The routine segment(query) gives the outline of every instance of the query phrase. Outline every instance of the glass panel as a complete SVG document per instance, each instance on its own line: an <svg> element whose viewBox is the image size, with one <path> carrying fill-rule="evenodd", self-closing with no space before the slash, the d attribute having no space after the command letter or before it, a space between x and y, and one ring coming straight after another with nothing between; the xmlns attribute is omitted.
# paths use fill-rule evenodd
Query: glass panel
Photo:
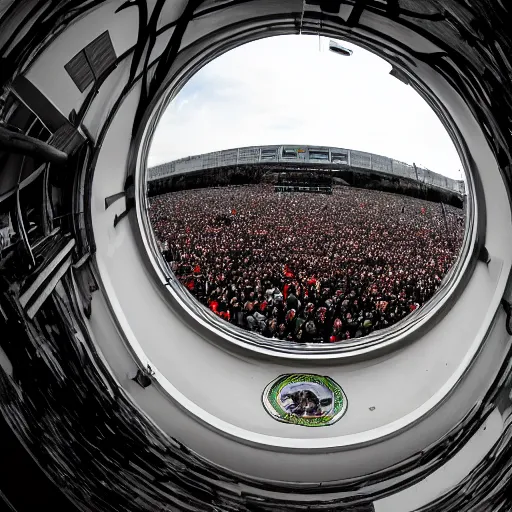
<svg viewBox="0 0 512 512"><path fill-rule="evenodd" d="M283 150L282 154L283 158L297 158L297 150L293 149L283 148Z"/></svg>
<svg viewBox="0 0 512 512"><path fill-rule="evenodd" d="M333 163L337 163L348 164L348 154L346 153L338 153L332 152L331 155L331 162Z"/></svg>
<svg viewBox="0 0 512 512"><path fill-rule="evenodd" d="M458 257L465 233L465 200L460 161L452 144L436 162L443 172L434 172L413 161L428 161L450 138L426 103L418 96L403 94L404 84L389 75L389 65L363 50L354 51L350 59L359 59L349 81L344 71L332 71L341 62L351 62L331 52L320 53L312 38L282 38L256 42L228 53L203 68L176 96L153 139L148 177L149 216L159 248L180 283L179 293L188 299L197 299L210 313L212 320L228 322L232 327L247 330L271 340L303 344L347 342L393 326L418 310L433 297ZM305 76L299 62L306 54L319 63L315 77ZM278 62L271 66L273 57L299 59L285 74ZM267 48L261 63L252 46ZM371 61L380 72L367 73L366 63ZM289 46L293 40L304 49L298 53ZM390 158L408 156L408 163ZM311 83L322 84L321 95ZM252 73L244 73L250 60ZM422 119L430 130L426 137ZM378 153L389 148L390 155ZM356 149L347 149L350 140ZM328 67L323 59L333 59Z"/></svg>
<svg viewBox="0 0 512 512"><path fill-rule="evenodd" d="M313 160L313 159L320 160L329 160L329 155L328 151L314 151L310 150L309 153L309 158Z"/></svg>

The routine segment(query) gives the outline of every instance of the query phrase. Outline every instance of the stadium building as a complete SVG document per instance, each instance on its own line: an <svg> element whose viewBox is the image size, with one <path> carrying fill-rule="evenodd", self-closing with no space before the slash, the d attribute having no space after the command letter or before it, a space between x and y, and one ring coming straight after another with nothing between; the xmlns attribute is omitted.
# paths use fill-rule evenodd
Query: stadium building
<svg viewBox="0 0 512 512"><path fill-rule="evenodd" d="M461 206L465 196L465 185L463 180L455 180L415 165L411 165L379 155L342 148L299 145L273 145L236 148L188 157L159 165L148 169L148 194L152 196L174 190L220 184L251 182L258 182L265 178L275 183L276 189L283 192L297 190L329 193L332 184L341 184L364 188L372 188L403 193L409 195L450 203L456 206Z"/></svg>

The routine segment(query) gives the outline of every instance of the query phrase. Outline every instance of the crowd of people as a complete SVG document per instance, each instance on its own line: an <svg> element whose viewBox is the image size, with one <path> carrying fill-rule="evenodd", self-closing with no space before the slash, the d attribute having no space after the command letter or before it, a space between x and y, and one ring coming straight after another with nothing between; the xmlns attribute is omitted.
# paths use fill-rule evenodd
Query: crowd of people
<svg viewBox="0 0 512 512"><path fill-rule="evenodd" d="M458 255L464 235L465 217L462 209L397 194L346 187L335 187L332 195L301 193L276 193L271 185L244 185L246 186L184 190L152 198L150 202L150 219L164 256L179 279L198 300L224 320L242 328L257 332L268 338L306 343L351 340L393 325L428 301L434 294Z"/></svg>

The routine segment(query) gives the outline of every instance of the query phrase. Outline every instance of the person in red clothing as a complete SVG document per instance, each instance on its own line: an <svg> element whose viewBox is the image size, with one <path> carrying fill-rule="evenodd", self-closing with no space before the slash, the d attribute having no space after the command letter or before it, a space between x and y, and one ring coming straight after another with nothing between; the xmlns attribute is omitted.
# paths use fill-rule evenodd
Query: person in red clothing
<svg viewBox="0 0 512 512"><path fill-rule="evenodd" d="M286 278L294 278L294 274L293 272L288 265L289 264L285 264L283 273Z"/></svg>
<svg viewBox="0 0 512 512"><path fill-rule="evenodd" d="M288 291L290 287L290 286L287 282L284 286L283 291L283 295L285 302L288 296Z"/></svg>
<svg viewBox="0 0 512 512"><path fill-rule="evenodd" d="M333 330L332 334L330 338L330 342L335 342L340 341L343 339L342 326L342 321L338 318L337 317L334 321L333 326Z"/></svg>
<svg viewBox="0 0 512 512"><path fill-rule="evenodd" d="M214 300L211 300L209 304L209 308L215 313L217 314L219 305L218 301Z"/></svg>

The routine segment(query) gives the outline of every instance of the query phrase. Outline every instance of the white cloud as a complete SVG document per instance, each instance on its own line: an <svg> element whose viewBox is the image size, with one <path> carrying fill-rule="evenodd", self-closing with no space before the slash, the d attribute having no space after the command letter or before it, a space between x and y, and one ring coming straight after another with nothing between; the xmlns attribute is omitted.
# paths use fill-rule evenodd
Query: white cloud
<svg viewBox="0 0 512 512"><path fill-rule="evenodd" d="M186 156L235 147L268 144L303 144L335 146L372 152L423 166L454 178L459 178L460 161L452 142L436 115L413 89L389 75L390 65L378 57L354 45L342 43L354 51L353 57L343 57L328 51L328 39L322 39L322 52L316 36L280 36L257 41L231 51L207 65L188 82L164 114L156 131L150 153L149 166Z"/></svg>

